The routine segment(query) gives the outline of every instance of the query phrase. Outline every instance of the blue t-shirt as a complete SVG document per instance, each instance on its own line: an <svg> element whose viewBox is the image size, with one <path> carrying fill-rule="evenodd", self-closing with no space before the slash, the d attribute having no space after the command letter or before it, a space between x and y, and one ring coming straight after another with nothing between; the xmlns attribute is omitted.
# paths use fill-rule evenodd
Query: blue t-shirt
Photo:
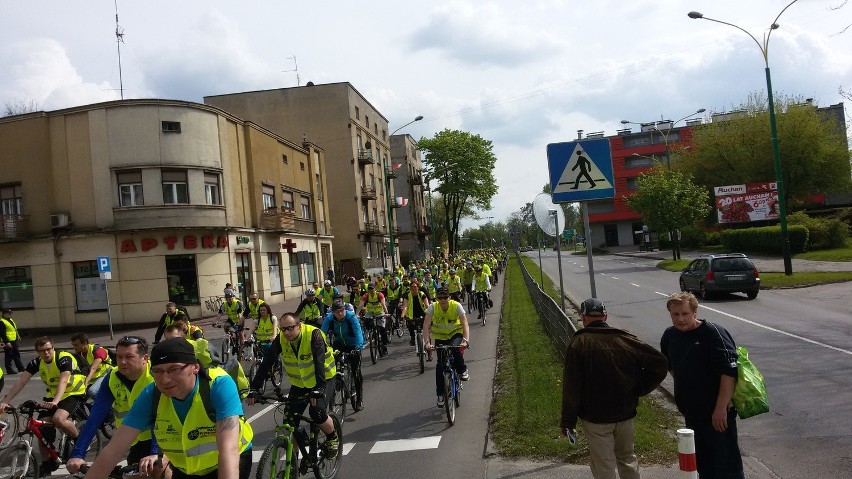
<svg viewBox="0 0 852 479"><path fill-rule="evenodd" d="M243 416L243 409L235 383L229 375L223 375L214 379L211 388L210 398L212 406L216 412L216 422L231 416ZM154 382L145 388L137 399L122 422L135 429L144 430L154 427L154 415L152 411ZM198 378L191 394L184 401L162 395L160 400L171 400L179 419L183 423L188 413L192 403L191 399L195 396L198 388Z"/></svg>

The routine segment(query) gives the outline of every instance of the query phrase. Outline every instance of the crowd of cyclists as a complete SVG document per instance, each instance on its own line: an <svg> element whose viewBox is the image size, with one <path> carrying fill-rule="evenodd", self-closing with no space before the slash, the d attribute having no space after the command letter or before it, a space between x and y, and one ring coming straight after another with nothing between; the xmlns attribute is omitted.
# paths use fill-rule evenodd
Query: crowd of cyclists
<svg viewBox="0 0 852 479"><path fill-rule="evenodd" d="M42 477L56 470L61 463L50 459L43 445L52 443L57 428L71 439L68 456L61 458L70 473L85 472L85 477L109 477L123 456L141 472L154 477L178 478L249 477L254 433L244 417L242 399L250 405L261 399L265 382L277 363L289 380L290 408L307 413L325 435L322 456L331 461L340 450L340 439L328 411L335 387L335 355L343 351L354 378L355 412L364 409L361 353L370 334L376 335L380 355L385 355L394 330L408 329L410 346L415 346L415 336L422 333L430 362L435 347L451 346L456 372L463 381L471 379L461 351L470 346L470 305L479 304L478 319L493 305L489 294L506 262L505 249L465 251L462 255L419 261L371 275L343 277L339 289L330 278L307 289L296 310L276 316L269 305L253 291L244 305L228 283L214 326L222 327L226 335L221 348L205 339L202 328L192 323L185 309L169 302L157 325L152 344L142 336L123 336L112 349L91 343L83 332L71 336L72 351L57 351L47 335L35 340L36 357L25 366L20 361L17 328L10 310L4 310L0 322L0 346L6 350L6 372L21 375L0 403L0 414L14 412L13 402L33 375L38 374L47 388L42 403L38 405L40 418L50 418L55 427L44 431L44 441L39 443L43 460L37 469ZM90 466L86 461L94 440L108 424L112 433L107 445ZM254 346L260 357L253 377L247 377L242 364L244 346ZM443 407L444 393L440 370L436 368L437 406ZM0 445L5 432L12 432L0 416ZM86 418L79 430L75 418ZM0 394L5 383L0 368ZM0 468L4 467L4 453L0 450Z"/></svg>

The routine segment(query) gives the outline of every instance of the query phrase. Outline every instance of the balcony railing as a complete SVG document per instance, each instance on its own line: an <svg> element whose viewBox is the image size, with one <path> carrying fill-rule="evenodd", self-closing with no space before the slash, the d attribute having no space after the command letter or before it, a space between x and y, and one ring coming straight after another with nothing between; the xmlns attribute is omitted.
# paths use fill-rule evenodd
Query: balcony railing
<svg viewBox="0 0 852 479"><path fill-rule="evenodd" d="M398 171L392 168L387 168L386 171L386 177L390 179L394 179L398 177Z"/></svg>
<svg viewBox="0 0 852 479"><path fill-rule="evenodd" d="M375 200L377 197L377 192L375 187L369 186L363 186L361 189L361 196L362 200Z"/></svg>
<svg viewBox="0 0 852 479"><path fill-rule="evenodd" d="M261 226L264 229L296 231L295 220L295 210L283 208L269 208L262 211Z"/></svg>
<svg viewBox="0 0 852 479"><path fill-rule="evenodd" d="M423 185L423 177L420 175L411 175L408 180L409 184L414 185Z"/></svg>
<svg viewBox="0 0 852 479"><path fill-rule="evenodd" d="M369 222L364 224L363 231L365 235L377 235L381 233L381 228L376 222L370 223Z"/></svg>
<svg viewBox="0 0 852 479"><path fill-rule="evenodd" d="M28 221L29 215L5 214L0 216L0 239L20 239L25 238L28 234Z"/></svg>
<svg viewBox="0 0 852 479"><path fill-rule="evenodd" d="M359 164L372 164L374 160L373 159L372 151L367 149L358 149L358 160Z"/></svg>

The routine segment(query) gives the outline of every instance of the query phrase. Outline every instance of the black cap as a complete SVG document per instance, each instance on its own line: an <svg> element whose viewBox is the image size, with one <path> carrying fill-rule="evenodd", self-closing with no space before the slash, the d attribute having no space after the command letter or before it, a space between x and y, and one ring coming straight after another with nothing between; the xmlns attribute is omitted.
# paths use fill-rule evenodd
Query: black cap
<svg viewBox="0 0 852 479"><path fill-rule="evenodd" d="M583 315L596 316L602 316L607 314L605 306L601 301L596 298L591 298L586 300L581 303L580 313Z"/></svg>
<svg viewBox="0 0 852 479"><path fill-rule="evenodd" d="M375 285L372 283L371 282L368 286L368 289L375 289Z"/></svg>
<svg viewBox="0 0 852 479"><path fill-rule="evenodd" d="M332 306L332 310L335 311L345 309L345 306L343 302L336 302L338 301L334 302Z"/></svg>
<svg viewBox="0 0 852 479"><path fill-rule="evenodd" d="M165 340L154 346L151 351L150 358L152 366L171 363L176 363L193 364L198 363L193 346L184 337L178 337Z"/></svg>

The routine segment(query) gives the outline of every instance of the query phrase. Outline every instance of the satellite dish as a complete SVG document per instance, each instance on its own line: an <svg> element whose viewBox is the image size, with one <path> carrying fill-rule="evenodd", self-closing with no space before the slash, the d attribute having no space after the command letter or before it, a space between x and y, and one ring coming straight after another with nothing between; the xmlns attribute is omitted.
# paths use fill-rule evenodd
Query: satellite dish
<svg viewBox="0 0 852 479"><path fill-rule="evenodd" d="M541 193L535 197L533 204L533 210L534 216L539 227L549 236L554 237L561 234L565 226L565 220L564 213L561 207L553 202L550 194L546 193ZM555 225L551 211L555 210L557 220Z"/></svg>

